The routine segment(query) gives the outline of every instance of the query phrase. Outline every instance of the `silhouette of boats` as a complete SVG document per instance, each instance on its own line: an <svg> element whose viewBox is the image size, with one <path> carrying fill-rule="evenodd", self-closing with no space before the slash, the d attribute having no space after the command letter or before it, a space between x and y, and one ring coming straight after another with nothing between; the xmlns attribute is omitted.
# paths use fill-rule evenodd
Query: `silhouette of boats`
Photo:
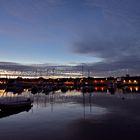
<svg viewBox="0 0 140 140"><path fill-rule="evenodd" d="M85 92L89 93L94 91L94 90L93 86L87 86L89 85L81 87L81 92L83 93L87 93Z"/></svg>
<svg viewBox="0 0 140 140"><path fill-rule="evenodd" d="M11 101L5 101L0 103L0 107L1 111L12 111L22 109L28 108L28 107L32 106L32 102L33 102L30 98L26 98L28 99L24 99L15 101L13 100L14 101L10 100Z"/></svg>
<svg viewBox="0 0 140 140"><path fill-rule="evenodd" d="M66 93L68 90L68 89L64 84L63 87L62 85L60 89L62 93Z"/></svg>
<svg viewBox="0 0 140 140"><path fill-rule="evenodd" d="M19 93L19 94L23 92L24 91L23 84L22 83L14 82L12 83L8 83L6 87L5 92L8 92Z"/></svg>
<svg viewBox="0 0 140 140"><path fill-rule="evenodd" d="M115 83L111 82L108 84L108 90L111 94L115 94L116 88L116 87Z"/></svg>
<svg viewBox="0 0 140 140"><path fill-rule="evenodd" d="M19 94L23 92L25 90L21 87L8 87L5 89L5 93L6 92L18 93Z"/></svg>
<svg viewBox="0 0 140 140"><path fill-rule="evenodd" d="M8 117L9 116L13 115L23 112L27 111L25 112L27 112L31 109L33 105L27 105L29 106L25 105L27 106L20 106L19 108L19 106L15 108L16 107L12 108L14 107L6 109L0 111L0 118Z"/></svg>

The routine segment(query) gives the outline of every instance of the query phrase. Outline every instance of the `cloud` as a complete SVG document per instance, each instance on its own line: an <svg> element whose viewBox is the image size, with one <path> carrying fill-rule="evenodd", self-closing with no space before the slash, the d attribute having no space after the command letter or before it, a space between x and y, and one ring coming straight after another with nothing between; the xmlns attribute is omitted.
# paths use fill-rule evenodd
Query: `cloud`
<svg viewBox="0 0 140 140"><path fill-rule="evenodd" d="M37 17L38 15L38 18L48 14L49 13L51 8L54 8L61 5L62 3L63 5L63 0L19 0L21 1L15 0L10 1L8 0L2 0L1 5L4 8L2 9L7 11L6 12L12 16L24 21L24 20L29 22L36 19L37 22L36 16Z"/></svg>
<svg viewBox="0 0 140 140"><path fill-rule="evenodd" d="M86 27L87 29L87 33L84 29L83 36L80 41L75 42L73 48L73 52L79 54L101 58L102 58L102 62L90 64L92 70L92 68L97 72L110 71L117 71L125 69L127 69L130 71L136 71L138 72L140 68L139 63L140 65L140 54L139 56L140 48L140 10L139 12L140 2L137 0L120 0L116 1L112 0L87 0L87 5L91 7L96 6L100 8L103 14L103 16L100 20L100 24L95 26L96 30L92 30L92 27ZM91 32L88 32L89 28L91 29Z"/></svg>
<svg viewBox="0 0 140 140"><path fill-rule="evenodd" d="M119 59L119 60L123 58L123 57L127 57L132 55L133 56L137 56L138 58L140 49L139 44L140 46L139 38L136 36L131 35L130 37L126 35L127 36L121 35L122 31L118 31L118 35L113 35L113 33L112 32L111 36L107 37L104 34L97 38L91 38L91 37L87 39L84 38L81 42L76 42L75 45L74 51L77 53L86 54L102 58L105 60L110 61L115 61Z"/></svg>
<svg viewBox="0 0 140 140"><path fill-rule="evenodd" d="M114 21L112 20L116 20L114 22L122 23L126 24L124 25L126 26L136 26L134 27L140 29L139 23L140 21L140 13L139 9L140 5L140 1L138 0L115 0L117 1L111 0L85 0L87 5L91 7L95 7L96 6L101 9L105 19L109 21L109 22L113 22Z"/></svg>
<svg viewBox="0 0 140 140"><path fill-rule="evenodd" d="M62 65L50 63L40 64L23 64L11 62L0 62L0 70L15 71L30 72L28 71L33 72L34 72L38 70L39 71L44 71L44 72L48 70L53 71L51 70L55 70L53 69L60 71L58 70L62 71L60 70L64 71L64 70L68 71L72 70L70 71L74 70L74 67L69 65Z"/></svg>
<svg viewBox="0 0 140 140"><path fill-rule="evenodd" d="M87 66L94 72L102 72L100 73L111 71L121 71L126 70L139 72L140 66L139 68L140 58L139 54L140 50L140 9L139 11L140 4L140 0L84 0L81 2L80 0L67 2L66 0L12 0L14 1L6 0L1 0L0 4L0 8L3 12L1 14L6 13L2 16L1 25L1 31L3 36L4 31L9 35L11 31L11 35L17 34L16 38L22 36L29 38L29 40L33 37L35 43L36 41L33 36L44 33L49 27L48 24L52 23L56 26L52 26L53 28L63 33L63 30L58 30L62 26L67 29L64 35L67 36L73 32L73 35L77 36L73 45L72 51L76 54L79 55L93 56L93 60L96 57L101 58L102 61L97 63L84 64L78 64L72 69L79 71L81 70L81 65ZM6 65L0 64L0 68L9 69L29 70L36 69L36 66L32 66L19 64L13 64L9 63ZM63 20L58 24L58 21L54 22L56 17L60 20L63 16ZM46 18L51 17L51 13L54 10L57 16L53 16L49 19ZM48 66L38 66L38 68L48 68ZM67 4L71 4L69 8L70 11L66 10L69 5ZM65 15L59 16L60 13L64 13ZM81 4L85 3L84 8ZM58 13L61 9L63 12ZM9 25L8 21L12 21ZM66 37L62 37L64 41ZM69 17L70 13L73 16ZM71 12L76 12L72 14ZM45 34L45 39L47 34ZM63 11L65 9L66 11Z"/></svg>
<svg viewBox="0 0 140 140"><path fill-rule="evenodd" d="M14 42L23 42L23 43L27 42L31 43L36 42L42 43L50 42L48 41L52 35L55 39L53 31L56 27L58 28L59 26L57 22L56 20L55 22L55 13L57 14L59 12L55 12L64 4L64 0L11 0L0 0L0 20L1 18L0 27L0 35L7 40Z"/></svg>
<svg viewBox="0 0 140 140"><path fill-rule="evenodd" d="M36 68L34 66L19 64L20 63L6 62L0 62L0 68L1 70L14 71L26 71L24 72L33 70Z"/></svg>

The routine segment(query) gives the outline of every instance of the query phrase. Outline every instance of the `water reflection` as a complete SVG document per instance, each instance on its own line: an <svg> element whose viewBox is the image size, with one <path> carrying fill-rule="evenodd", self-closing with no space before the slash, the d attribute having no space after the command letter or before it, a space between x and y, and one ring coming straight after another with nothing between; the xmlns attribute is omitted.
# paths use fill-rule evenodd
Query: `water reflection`
<svg viewBox="0 0 140 140"><path fill-rule="evenodd" d="M48 139L55 140L66 140L64 139L72 140L101 139L106 138L110 139L121 139L121 136L125 136L125 138L129 138L129 134L133 136L135 131L140 130L140 115L139 108L140 94L125 94L117 92L113 96L109 93L105 92L97 92L83 93L77 90L69 90L64 93L60 90L54 91L49 92L49 94L40 93L32 94L31 91L25 90L20 95L10 92L2 94L0 100L8 100L12 98L29 97L34 100L32 108L13 111L11 112L0 112L0 125L1 123L0 132L0 139L7 140L11 138L23 140L30 139L38 140L39 139L44 140ZM125 97L126 100L122 100L121 97ZM137 137L140 134L136 133ZM130 127L126 127L129 125ZM3 93L3 91L0 92Z"/></svg>
<svg viewBox="0 0 140 140"><path fill-rule="evenodd" d="M54 88L47 87L49 86L44 87L38 86L40 87L34 86L31 88L32 87L28 88L25 89L21 87L9 87L5 89L0 89L0 96L16 96L21 95L28 92L28 93L32 93L34 95L40 93L38 94L42 94L42 93L46 95L54 93L52 94L54 94L59 91L63 94L67 94L73 92L73 90L75 95L75 92L79 93L83 92L81 93L98 93L96 92L102 93L100 92L105 93L109 93L113 94L124 93L124 94L131 93L140 93L140 87L138 86L125 86L122 88L118 88L114 87L112 88L105 86L94 86L96 87L91 86L87 86L79 88L75 88L71 86L64 86L60 88L52 87Z"/></svg>

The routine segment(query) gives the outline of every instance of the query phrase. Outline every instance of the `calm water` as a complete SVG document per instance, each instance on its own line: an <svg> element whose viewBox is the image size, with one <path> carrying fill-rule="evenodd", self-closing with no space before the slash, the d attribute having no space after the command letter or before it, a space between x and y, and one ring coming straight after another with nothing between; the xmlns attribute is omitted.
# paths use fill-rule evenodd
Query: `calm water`
<svg viewBox="0 0 140 140"><path fill-rule="evenodd" d="M134 93L130 94L126 94L116 93L115 95L111 95L106 93L87 93L83 94L79 92L75 91L64 93L58 92L48 95L41 94L32 95L28 92L24 92L22 96L29 96L34 100L33 107L27 111L17 112L17 114L9 114L9 116L1 116L0 121L0 140L58 140L62 140L67 139L67 140L104 139L140 139L140 95ZM11 92L3 96L11 96Z"/></svg>

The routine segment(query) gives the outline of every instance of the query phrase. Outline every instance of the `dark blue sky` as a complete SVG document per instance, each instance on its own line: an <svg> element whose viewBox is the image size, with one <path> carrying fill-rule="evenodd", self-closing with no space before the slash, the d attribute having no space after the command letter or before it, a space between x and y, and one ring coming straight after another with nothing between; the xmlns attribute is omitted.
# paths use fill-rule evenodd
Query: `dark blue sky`
<svg viewBox="0 0 140 140"><path fill-rule="evenodd" d="M26 64L37 64L46 63L65 64L74 63L78 64L83 63L90 63L90 66L102 71L130 69L139 70L140 56L139 54L140 50L140 0L0 0L0 60L4 62L16 62Z"/></svg>
<svg viewBox="0 0 140 140"><path fill-rule="evenodd" d="M98 61L98 59L89 56L89 57L74 53L73 54L72 48L75 42L81 39L84 29L86 29L88 25L91 27L99 23L95 20L99 20L101 15L101 11L97 8L90 8L84 4L86 2L74 1L72 2L60 0L4 0L0 0L0 33L1 43L0 41L1 52L0 57L1 61L11 61L23 63L45 63L49 62L56 63L60 63L83 62L87 62Z"/></svg>

